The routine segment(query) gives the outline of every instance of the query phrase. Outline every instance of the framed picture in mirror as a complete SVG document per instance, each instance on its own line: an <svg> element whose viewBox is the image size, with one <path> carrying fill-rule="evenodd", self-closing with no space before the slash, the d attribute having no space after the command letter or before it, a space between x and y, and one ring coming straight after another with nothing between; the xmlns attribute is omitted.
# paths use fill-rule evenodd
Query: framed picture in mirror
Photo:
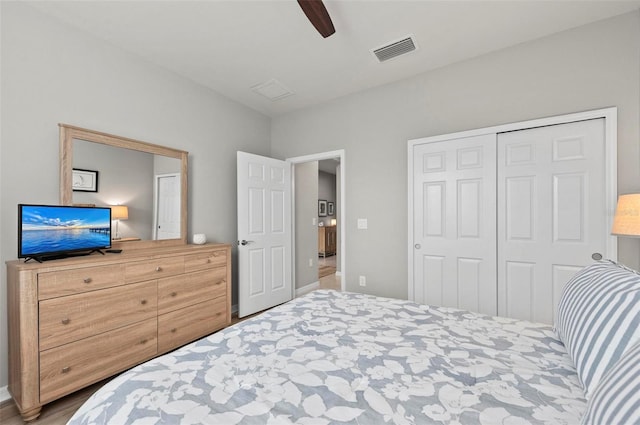
<svg viewBox="0 0 640 425"><path fill-rule="evenodd" d="M92 192L98 192L98 171L81 169L73 168L72 179L72 185L73 191Z"/></svg>
<svg viewBox="0 0 640 425"><path fill-rule="evenodd" d="M328 202L327 207L327 212L328 216L334 216L335 214L335 203L333 202Z"/></svg>

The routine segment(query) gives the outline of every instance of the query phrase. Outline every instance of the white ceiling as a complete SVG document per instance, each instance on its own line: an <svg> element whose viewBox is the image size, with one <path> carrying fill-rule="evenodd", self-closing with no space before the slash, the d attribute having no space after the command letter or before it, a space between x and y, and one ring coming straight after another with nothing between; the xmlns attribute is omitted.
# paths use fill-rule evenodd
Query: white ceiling
<svg viewBox="0 0 640 425"><path fill-rule="evenodd" d="M618 1L539 1L481 1L325 0L337 33L324 40L310 24L295 0L223 1L218 0L200 1L48 1L29 2L40 10L74 26L270 116L275 116L369 88L400 80L427 71L493 51L640 8L640 0ZM377 62L371 50L410 34L414 36L418 46L417 51L383 63ZM253 92L251 87L275 78L296 94L273 102Z"/></svg>

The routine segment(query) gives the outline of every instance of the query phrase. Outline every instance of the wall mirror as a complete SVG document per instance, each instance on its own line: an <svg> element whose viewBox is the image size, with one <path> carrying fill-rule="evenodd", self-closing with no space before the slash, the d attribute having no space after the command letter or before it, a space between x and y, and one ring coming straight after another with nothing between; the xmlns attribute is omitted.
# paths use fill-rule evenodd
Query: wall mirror
<svg viewBox="0 0 640 425"><path fill-rule="evenodd" d="M84 205L111 206L113 222L112 229L112 246L122 248L144 248L153 246L187 244L187 186L188 152L136 140L59 123L60 131L60 199L62 205Z"/></svg>

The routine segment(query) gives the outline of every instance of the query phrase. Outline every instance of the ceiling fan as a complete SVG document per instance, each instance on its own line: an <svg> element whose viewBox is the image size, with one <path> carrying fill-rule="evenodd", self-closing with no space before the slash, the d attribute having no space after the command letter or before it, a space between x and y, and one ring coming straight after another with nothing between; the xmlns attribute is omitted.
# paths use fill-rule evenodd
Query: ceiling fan
<svg viewBox="0 0 640 425"><path fill-rule="evenodd" d="M328 13L322 1L323 0L297 0L300 6L309 20L316 29L321 34L324 39L335 33L335 29Z"/></svg>

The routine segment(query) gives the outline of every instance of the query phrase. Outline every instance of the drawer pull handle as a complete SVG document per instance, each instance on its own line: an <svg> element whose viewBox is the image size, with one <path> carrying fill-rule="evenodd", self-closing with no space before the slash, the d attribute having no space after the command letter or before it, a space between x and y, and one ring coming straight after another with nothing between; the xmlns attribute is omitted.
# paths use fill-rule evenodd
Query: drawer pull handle
<svg viewBox="0 0 640 425"><path fill-rule="evenodd" d="M69 324L70 323L70 319L68 318L63 318L61 321L62 324L65 325Z"/></svg>
<svg viewBox="0 0 640 425"><path fill-rule="evenodd" d="M146 299L142 299L144 300L141 300L141 304L143 305L147 304L147 300Z"/></svg>
<svg viewBox="0 0 640 425"><path fill-rule="evenodd" d="M140 344L146 344L148 340L146 339L142 339L144 340L141 340Z"/></svg>
<svg viewBox="0 0 640 425"><path fill-rule="evenodd" d="M211 259L209 258L207 258L207 263L211 263Z"/></svg>
<svg viewBox="0 0 640 425"><path fill-rule="evenodd" d="M217 285L219 285L223 283L223 281L218 281L214 284Z"/></svg>
<svg viewBox="0 0 640 425"><path fill-rule="evenodd" d="M220 316L224 313L221 312L218 312L217 311L216 316Z"/></svg>
<svg viewBox="0 0 640 425"><path fill-rule="evenodd" d="M171 331L173 333L177 332L177 328L172 328Z"/></svg>
<svg viewBox="0 0 640 425"><path fill-rule="evenodd" d="M155 270L158 272L161 272L162 271L162 267L161 266L157 266Z"/></svg>
<svg viewBox="0 0 640 425"><path fill-rule="evenodd" d="M71 368L70 366L66 366L68 367L64 367L61 369L61 373L65 374L69 372L70 372Z"/></svg>
<svg viewBox="0 0 640 425"><path fill-rule="evenodd" d="M177 296L177 292L172 292L171 295L173 297Z"/></svg>
<svg viewBox="0 0 640 425"><path fill-rule="evenodd" d="M92 282L92 278L88 277L86 278L84 278L83 281L86 285L87 284Z"/></svg>

